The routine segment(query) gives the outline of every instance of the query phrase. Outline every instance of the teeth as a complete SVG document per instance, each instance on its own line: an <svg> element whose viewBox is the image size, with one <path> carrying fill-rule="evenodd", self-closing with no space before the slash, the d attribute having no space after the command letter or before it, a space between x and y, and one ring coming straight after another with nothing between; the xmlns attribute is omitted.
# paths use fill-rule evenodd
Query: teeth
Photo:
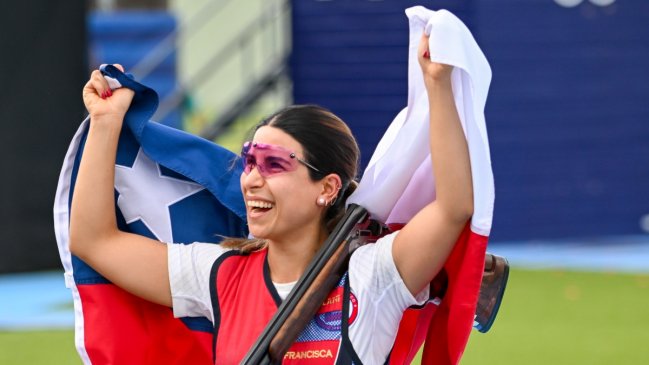
<svg viewBox="0 0 649 365"><path fill-rule="evenodd" d="M247 201L247 203L248 207L257 208L272 208L272 203L261 201Z"/></svg>

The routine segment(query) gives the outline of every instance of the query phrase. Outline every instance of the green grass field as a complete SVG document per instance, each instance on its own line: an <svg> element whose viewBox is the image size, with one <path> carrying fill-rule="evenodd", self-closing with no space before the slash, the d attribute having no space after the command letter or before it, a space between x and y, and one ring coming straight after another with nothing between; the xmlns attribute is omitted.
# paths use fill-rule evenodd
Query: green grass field
<svg viewBox="0 0 649 365"><path fill-rule="evenodd" d="M540 271L514 269L511 273L506 295L497 320L489 333L483 334L474 331L461 364L649 364L649 275ZM81 364L73 346L73 331L11 332L0 332L0 364L6 365L41 364Z"/></svg>

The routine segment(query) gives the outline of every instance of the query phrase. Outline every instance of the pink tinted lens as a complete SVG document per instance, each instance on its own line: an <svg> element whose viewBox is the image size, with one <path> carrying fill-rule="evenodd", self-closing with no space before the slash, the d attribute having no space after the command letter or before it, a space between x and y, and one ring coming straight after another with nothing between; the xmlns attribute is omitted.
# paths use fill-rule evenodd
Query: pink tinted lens
<svg viewBox="0 0 649 365"><path fill-rule="evenodd" d="M243 146L241 155L245 174L249 174L256 166L262 176L266 177L274 174L292 171L297 168L298 162L295 158L295 154L281 147L267 144L263 144L251 142L246 142Z"/></svg>

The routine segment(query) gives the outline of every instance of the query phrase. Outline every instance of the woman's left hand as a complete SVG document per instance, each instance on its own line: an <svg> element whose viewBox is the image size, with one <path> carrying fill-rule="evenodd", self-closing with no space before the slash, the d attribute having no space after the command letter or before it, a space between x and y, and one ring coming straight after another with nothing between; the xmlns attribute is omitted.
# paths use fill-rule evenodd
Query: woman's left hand
<svg viewBox="0 0 649 365"><path fill-rule="evenodd" d="M429 37L423 32L418 48L418 60L424 76L424 81L427 86L432 83L440 81L450 81L450 76L454 66L430 61L429 42Z"/></svg>

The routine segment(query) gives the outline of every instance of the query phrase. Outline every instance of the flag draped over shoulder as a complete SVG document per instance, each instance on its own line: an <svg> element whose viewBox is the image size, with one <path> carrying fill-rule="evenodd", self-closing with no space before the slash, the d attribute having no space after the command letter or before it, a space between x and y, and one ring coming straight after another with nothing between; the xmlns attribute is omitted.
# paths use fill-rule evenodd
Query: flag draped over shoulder
<svg viewBox="0 0 649 365"><path fill-rule="evenodd" d="M153 90L135 81L112 66L104 65L101 69L112 88L127 87L135 91L135 96L125 118L118 145L115 175L115 202L119 230L135 233L165 242L218 242L221 236L245 237L247 233L244 204L239 181L241 166L233 163L236 155L204 139L149 121L158 106L158 96ZM112 284L69 251L69 222L72 196L90 120L85 119L73 139L65 158L59 180L54 207L55 232L60 255L65 271L66 284L73 293L75 316L75 341L78 352L85 364L207 364L212 363L212 323L206 318L173 318L172 309L139 299Z"/></svg>
<svg viewBox="0 0 649 365"><path fill-rule="evenodd" d="M430 61L453 65L454 69L451 75L454 99L468 145L473 179L474 215L463 231L444 266L448 279L448 287L440 306L433 304L419 312L406 312L391 357L391 364L409 363L426 337L422 364L457 364L464 350L473 324L483 270L486 247L492 221L494 197L494 188L484 111L491 75L490 66L467 27L454 15L444 10L432 11L418 5L406 10L410 25L407 107L398 114L380 142L365 171L358 188L347 202L365 206L375 219L388 223L405 224L422 208L435 199L434 179L429 146L429 106L421 69L418 63L418 45L423 32L429 35Z"/></svg>

